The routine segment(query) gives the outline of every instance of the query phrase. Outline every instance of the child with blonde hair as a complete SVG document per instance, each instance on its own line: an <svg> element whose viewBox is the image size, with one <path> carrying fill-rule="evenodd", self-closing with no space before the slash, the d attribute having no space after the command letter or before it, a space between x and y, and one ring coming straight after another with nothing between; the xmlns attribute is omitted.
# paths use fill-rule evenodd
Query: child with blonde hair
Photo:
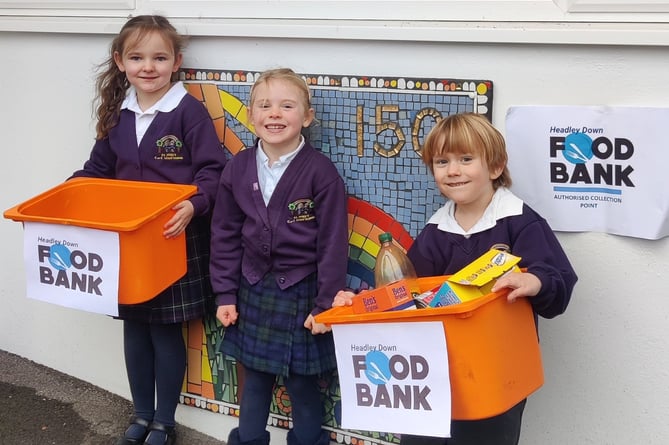
<svg viewBox="0 0 669 445"><path fill-rule="evenodd" d="M288 445L327 445L330 436L322 427L324 409L318 382L319 375L336 367L332 334L325 325L315 322L314 316L330 308L335 294L346 282L348 255L347 199L343 181L331 160L314 148L300 133L315 119L308 87L303 79L291 70L283 68L264 72L252 87L248 114L259 138L254 146L235 155L227 164L222 175L212 222L212 251L210 272L218 306L217 317L225 328L221 349L244 367L244 384L240 403L239 426L229 434L228 445L268 445L270 440L266 426L275 383L278 376L282 377L291 401L292 428L287 435Z"/></svg>

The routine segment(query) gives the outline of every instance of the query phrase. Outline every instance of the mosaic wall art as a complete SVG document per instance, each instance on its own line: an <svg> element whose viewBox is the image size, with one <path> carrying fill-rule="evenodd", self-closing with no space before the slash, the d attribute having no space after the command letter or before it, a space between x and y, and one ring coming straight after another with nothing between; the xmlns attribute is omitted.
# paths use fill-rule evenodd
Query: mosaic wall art
<svg viewBox="0 0 669 445"><path fill-rule="evenodd" d="M356 290L373 286L373 266L379 247L378 234L389 231L404 249L408 248L427 220L443 203L429 172L420 159L421 143L435 123L445 116L462 112L475 112L492 118L493 84L488 80L454 79L422 79L388 76L302 74L311 91L317 122L308 129L306 135L314 146L330 157L344 179L349 197L349 251L348 286ZM218 351L223 332L213 315L202 322L192 322L183 327L188 346L188 368L181 399L182 403L225 415L238 416L238 399L243 383L243 373L232 358L222 356ZM189 92L204 103L214 121L221 141L230 157L253 144L255 136L245 114L251 86L260 73L256 72L195 69L184 69L179 73ZM389 432L350 431L339 428L340 406L336 373L321 380L326 409L324 428L330 431L333 442L352 444L396 444L400 437ZM277 382L269 422L272 426L290 428L290 401L282 384Z"/></svg>

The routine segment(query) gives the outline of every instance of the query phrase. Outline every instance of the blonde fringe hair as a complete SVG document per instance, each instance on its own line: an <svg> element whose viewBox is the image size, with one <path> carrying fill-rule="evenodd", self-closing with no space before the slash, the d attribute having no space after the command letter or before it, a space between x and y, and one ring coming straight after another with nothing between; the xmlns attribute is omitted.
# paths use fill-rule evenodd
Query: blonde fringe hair
<svg viewBox="0 0 669 445"><path fill-rule="evenodd" d="M312 108L311 101L311 94L308 86L305 80L299 75L289 68L278 68L265 71L260 75L251 88L248 109L252 110L256 98L257 88L260 85L268 83L272 80L282 80L288 82L299 89L302 100L302 105L304 106L305 112Z"/></svg>

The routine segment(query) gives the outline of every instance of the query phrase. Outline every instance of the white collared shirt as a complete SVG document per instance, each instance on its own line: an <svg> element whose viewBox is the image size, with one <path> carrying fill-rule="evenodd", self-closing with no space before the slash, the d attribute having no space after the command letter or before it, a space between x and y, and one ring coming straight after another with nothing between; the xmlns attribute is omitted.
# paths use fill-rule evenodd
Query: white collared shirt
<svg viewBox="0 0 669 445"><path fill-rule="evenodd" d="M470 230L464 230L458 223L455 218L455 212L456 206L454 202L449 200L429 219L428 224L437 224L439 230L451 233L458 234L468 237L476 233L482 232L495 226L497 221L503 218L522 214L523 201L512 193L508 188L502 187L496 190L489 205L482 216Z"/></svg>
<svg viewBox="0 0 669 445"><path fill-rule="evenodd" d="M155 104L145 111L142 111L138 103L136 91L132 85L128 90L126 96L122 104L121 109L127 109L135 113L136 138L138 147L147 130L158 112L171 112L177 107L187 92L182 82L176 82L163 97L158 100Z"/></svg>
<svg viewBox="0 0 669 445"><path fill-rule="evenodd" d="M274 162L270 167L269 163L269 159L262 147L262 142L258 141L258 147L256 159L259 183L265 204L268 205L271 197L281 177L285 172L289 164L295 157L305 143L304 137L300 135L300 143L294 151L280 157L278 161Z"/></svg>

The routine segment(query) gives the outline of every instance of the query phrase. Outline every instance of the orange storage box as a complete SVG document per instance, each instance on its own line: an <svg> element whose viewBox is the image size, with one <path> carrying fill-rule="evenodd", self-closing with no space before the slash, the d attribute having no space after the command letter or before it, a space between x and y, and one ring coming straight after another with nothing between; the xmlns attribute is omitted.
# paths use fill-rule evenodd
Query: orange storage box
<svg viewBox="0 0 669 445"><path fill-rule="evenodd" d="M324 312L315 317L316 321L326 324L441 321L443 325L447 346L451 388L452 418L456 420L473 420L487 418L504 412L531 394L543 385L543 371L539 343L532 309L527 299L521 298L510 304L506 298L508 291L489 294L464 303L436 308L355 314L351 306L337 307ZM447 276L418 278L421 292L432 289L445 281Z"/></svg>
<svg viewBox="0 0 669 445"><path fill-rule="evenodd" d="M120 260L119 269L119 304L135 304L150 300L186 273L186 251L184 234L172 239L165 239L163 225L174 215L171 207L196 193L197 186L175 184L90 178L75 178L42 193L4 212L4 217L17 221L70 225L118 232Z"/></svg>

